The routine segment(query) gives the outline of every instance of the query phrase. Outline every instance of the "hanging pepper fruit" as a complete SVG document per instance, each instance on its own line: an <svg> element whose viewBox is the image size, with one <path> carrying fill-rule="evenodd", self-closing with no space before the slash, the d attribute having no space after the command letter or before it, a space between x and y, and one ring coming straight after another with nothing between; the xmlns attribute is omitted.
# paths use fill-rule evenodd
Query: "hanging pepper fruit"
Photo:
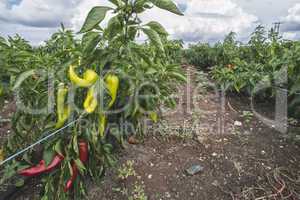
<svg viewBox="0 0 300 200"><path fill-rule="evenodd" d="M88 150L88 143L82 140L80 140L79 143L79 157L82 163L85 164L88 160L89 155Z"/></svg>
<svg viewBox="0 0 300 200"><path fill-rule="evenodd" d="M72 174L70 179L68 180L64 189L64 192L67 192L72 188L73 184L75 181L78 175L78 169L75 163L73 161L72 166Z"/></svg>
<svg viewBox="0 0 300 200"><path fill-rule="evenodd" d="M78 145L79 147L79 157L80 161L84 164L88 161L88 143L84 142L86 141L81 140ZM72 165L72 174L70 179L68 180L64 189L65 192L67 192L72 188L73 184L75 181L78 175L78 167L77 167L75 162L73 162Z"/></svg>
<svg viewBox="0 0 300 200"><path fill-rule="evenodd" d="M72 82L73 83L78 86L81 87L89 87L91 86L97 81L98 77L97 73L94 71L89 69L84 72L83 77L84 78L81 78L77 75L75 71L75 68L72 64L69 68L69 77Z"/></svg>
<svg viewBox="0 0 300 200"><path fill-rule="evenodd" d="M0 149L0 162L2 162L3 161L5 156L4 155L4 150L2 149Z"/></svg>
<svg viewBox="0 0 300 200"><path fill-rule="evenodd" d="M158 119L158 116L156 112L151 112L149 115L151 119L154 123L157 123Z"/></svg>
<svg viewBox="0 0 300 200"><path fill-rule="evenodd" d="M59 166L60 164L64 159L65 158L61 155L56 155L52 161L48 166L46 166L46 162L43 160L40 161L39 164L33 167L25 169L19 172L20 175L28 177L37 176L43 173L51 172L53 170Z"/></svg>
<svg viewBox="0 0 300 200"><path fill-rule="evenodd" d="M115 102L116 99L119 86L119 79L116 75L110 74L106 76L105 80L107 88L109 91L111 98L111 100L109 104L109 107L112 107Z"/></svg>
<svg viewBox="0 0 300 200"><path fill-rule="evenodd" d="M97 100L95 96L95 90L93 86L88 90L87 96L84 102L84 108L87 113L93 113L95 110L98 104Z"/></svg>
<svg viewBox="0 0 300 200"><path fill-rule="evenodd" d="M68 118L69 118L71 109L70 106L65 106L65 100L68 90L64 85L65 84L61 83L59 85L57 96L57 116L58 120L56 124L56 128L61 128L65 123Z"/></svg>
<svg viewBox="0 0 300 200"><path fill-rule="evenodd" d="M101 138L103 137L105 132L106 122L107 120L105 115L101 113L99 119L99 133Z"/></svg>

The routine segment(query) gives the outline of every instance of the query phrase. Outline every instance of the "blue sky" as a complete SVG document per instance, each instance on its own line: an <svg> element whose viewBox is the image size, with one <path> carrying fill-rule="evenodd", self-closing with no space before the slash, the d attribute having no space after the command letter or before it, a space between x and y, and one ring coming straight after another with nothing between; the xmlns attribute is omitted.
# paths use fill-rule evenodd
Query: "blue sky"
<svg viewBox="0 0 300 200"><path fill-rule="evenodd" d="M283 23L281 31L283 36L288 39L300 39L300 0L294 0L276 1L268 0L174 0L185 14L185 16L181 17L156 8L146 13L141 16L144 21L156 20L160 21L171 34L171 38L182 39L186 42L192 43L200 41L211 42L222 40L227 33L231 31L236 31L240 39L246 39L257 24L262 24L269 27L274 22L279 21ZM62 22L69 28L78 31L88 12L94 5L109 5L108 1L104 0L4 0L0 0L0 36L14 35L18 33L35 45L41 43L57 30Z"/></svg>

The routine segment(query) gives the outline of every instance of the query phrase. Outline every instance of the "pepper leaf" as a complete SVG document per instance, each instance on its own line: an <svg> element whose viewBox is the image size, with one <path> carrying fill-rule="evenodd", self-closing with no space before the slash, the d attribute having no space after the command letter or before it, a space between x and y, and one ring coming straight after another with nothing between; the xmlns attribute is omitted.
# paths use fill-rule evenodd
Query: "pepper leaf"
<svg viewBox="0 0 300 200"><path fill-rule="evenodd" d="M55 151L51 148L47 148L49 149L44 150L43 157L44 162L45 160L45 165L48 166L52 161L54 157L55 153Z"/></svg>
<svg viewBox="0 0 300 200"><path fill-rule="evenodd" d="M16 181L15 185L16 187L20 187L24 186L25 182L26 181L22 178L20 178Z"/></svg>
<svg viewBox="0 0 300 200"><path fill-rule="evenodd" d="M164 27L159 23L155 21L152 21L146 24L146 26L148 26L152 29L156 31L158 34L162 35L167 36L168 34Z"/></svg>
<svg viewBox="0 0 300 200"><path fill-rule="evenodd" d="M177 7L175 3L171 0L151 0L149 1L153 3L153 4L159 8L169 11L175 14L180 15L182 16L183 14Z"/></svg>
<svg viewBox="0 0 300 200"><path fill-rule="evenodd" d="M77 167L80 172L80 174L84 174L84 173L86 169L83 164L79 159L77 159L73 162L75 162Z"/></svg>
<svg viewBox="0 0 300 200"><path fill-rule="evenodd" d="M27 71L23 73L19 76L12 89L13 90L14 90L18 89L25 80L29 77L35 74L36 73L35 70L30 70L28 71Z"/></svg>
<svg viewBox="0 0 300 200"><path fill-rule="evenodd" d="M162 52L164 52L164 50L162 42L160 37L158 33L152 29L148 29L144 28L142 29L143 31L148 37L153 44Z"/></svg>
<svg viewBox="0 0 300 200"><path fill-rule="evenodd" d="M59 154L62 155L64 155L62 153L61 144L61 140L60 140L55 144L54 149L54 151Z"/></svg>
<svg viewBox="0 0 300 200"><path fill-rule="evenodd" d="M102 22L106 15L107 11L111 10L113 8L101 6L95 6L97 7L93 7L89 13L79 33L84 33L89 31L93 29L98 26L98 24Z"/></svg>
<svg viewBox="0 0 300 200"><path fill-rule="evenodd" d="M120 0L109 0L109 1L118 7L123 6L121 5L125 5L123 4L125 3Z"/></svg>

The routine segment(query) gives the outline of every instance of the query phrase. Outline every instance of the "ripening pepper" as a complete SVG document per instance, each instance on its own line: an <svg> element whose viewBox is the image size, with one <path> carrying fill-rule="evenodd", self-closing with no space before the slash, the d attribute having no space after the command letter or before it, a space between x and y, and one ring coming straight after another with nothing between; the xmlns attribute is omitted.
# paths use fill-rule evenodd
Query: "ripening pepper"
<svg viewBox="0 0 300 200"><path fill-rule="evenodd" d="M115 102L116 99L119 86L119 79L116 75L110 74L108 74L105 79L106 84L107 88L109 91L111 98L111 100L109 104L109 107L112 107Z"/></svg>
<svg viewBox="0 0 300 200"><path fill-rule="evenodd" d="M78 169L75 163L73 161L72 166L72 174L70 179L68 180L64 189L64 192L67 192L72 188L73 184L75 181L78 175Z"/></svg>
<svg viewBox="0 0 300 200"><path fill-rule="evenodd" d="M81 87L89 87L91 86L97 81L98 77L97 73L94 71L89 69L84 72L83 77L84 78L81 78L77 75L75 71L75 68L72 64L69 68L69 77L72 82L73 83L78 86Z"/></svg>
<svg viewBox="0 0 300 200"><path fill-rule="evenodd" d="M81 140L78 145L79 147L79 157L80 161L84 164L88 161L88 143L84 142L86 141ZM75 181L78 175L78 168L75 163L74 161L72 164L72 171L71 178L68 180L64 189L65 192L67 192L72 188L73 184Z"/></svg>
<svg viewBox="0 0 300 200"><path fill-rule="evenodd" d="M43 173L51 172L53 170L59 166L60 164L64 159L64 157L63 156L58 154L58 155L55 156L51 163L47 166L46 167L46 162L43 160L40 161L36 166L25 169L19 172L20 175L28 177L37 176Z"/></svg>
<svg viewBox="0 0 300 200"><path fill-rule="evenodd" d="M105 115L101 113L99 117L99 133L102 139L102 136L103 138L105 132L106 122L107 120Z"/></svg>
<svg viewBox="0 0 300 200"><path fill-rule="evenodd" d="M95 94L95 90L93 86L88 90L87 96L84 102L84 108L87 113L93 113L95 110L98 104L97 99Z"/></svg>
<svg viewBox="0 0 300 200"><path fill-rule="evenodd" d="M65 123L68 118L69 118L71 109L70 106L66 106L65 103L65 99L68 92L67 86L66 88L63 83L60 83L59 86L57 96L57 117L58 119L56 124L56 128L61 128Z"/></svg>

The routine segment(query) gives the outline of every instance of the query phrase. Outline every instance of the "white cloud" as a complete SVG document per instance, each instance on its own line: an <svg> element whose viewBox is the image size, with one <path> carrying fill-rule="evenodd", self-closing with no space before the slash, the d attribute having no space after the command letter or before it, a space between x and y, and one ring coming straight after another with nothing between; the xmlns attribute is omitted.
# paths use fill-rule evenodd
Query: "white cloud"
<svg viewBox="0 0 300 200"><path fill-rule="evenodd" d="M185 16L178 16L163 10L156 8L150 10L143 14L142 19L146 21L155 20L161 22L170 33L173 38L179 38L189 42L200 41L198 40L213 41L218 40L231 31L237 32L241 37L245 37L249 32L253 30L253 24L258 20L257 17L249 13L241 8L238 3L233 0L175 0L182 9L184 9ZM66 26L78 31L82 25L87 14L92 7L98 5L111 5L107 0L69 0L65 1L61 0L22 0L20 4L12 6L12 9L8 9L6 4L0 0L0 23L2 19L3 26L0 27L1 34L11 34L17 26L18 30L14 31L33 40L34 43L39 43L41 39L45 40L52 33L59 28L60 22L63 22ZM29 28L32 33L25 28Z"/></svg>
<svg viewBox="0 0 300 200"><path fill-rule="evenodd" d="M282 18L283 24L283 32L284 30L283 37L286 39L295 40L299 38L300 36L300 3L298 3L288 9L288 15Z"/></svg>
<svg viewBox="0 0 300 200"><path fill-rule="evenodd" d="M13 5L10 10L7 7L5 2L0 2L0 19L1 19L10 23L22 24L23 25L37 27L58 27L61 21L68 24L70 19L73 14L72 10L77 4L81 0L73 0L69 1L55 0L48 1L44 0L23 0L17 5Z"/></svg>
<svg viewBox="0 0 300 200"><path fill-rule="evenodd" d="M167 29L175 38L182 38L187 41L196 41L203 40L210 41L215 40L222 37L231 31L237 32L240 36L241 35L248 33L249 29L253 29L253 23L257 22L257 17L253 15L247 13L240 7L235 3L230 0L190 0L186 2L186 9L184 17L175 15L158 9L154 9L147 12L143 17L144 20L148 20L153 19L161 22Z"/></svg>
<svg viewBox="0 0 300 200"><path fill-rule="evenodd" d="M297 39L297 33L293 32L284 32L283 34L283 38L289 40L293 40Z"/></svg>
<svg viewBox="0 0 300 200"><path fill-rule="evenodd" d="M300 23L300 3L296 4L291 8L288 11L288 15L285 17L285 21L296 22Z"/></svg>
<svg viewBox="0 0 300 200"><path fill-rule="evenodd" d="M300 3L296 4L288 10L288 15L286 17L282 18L283 22L284 22L283 27L285 31L300 31Z"/></svg>

